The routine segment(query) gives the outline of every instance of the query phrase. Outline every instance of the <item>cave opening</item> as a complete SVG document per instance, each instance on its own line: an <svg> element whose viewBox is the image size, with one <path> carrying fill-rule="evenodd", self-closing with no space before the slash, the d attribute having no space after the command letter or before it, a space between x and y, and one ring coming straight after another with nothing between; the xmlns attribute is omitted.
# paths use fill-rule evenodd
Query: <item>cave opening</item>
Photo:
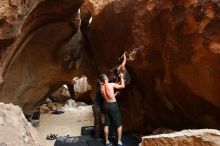
<svg viewBox="0 0 220 146"><path fill-rule="evenodd" d="M61 108L62 107L67 106L74 103L73 107L68 107L71 108L75 108L79 106L80 105L91 105L94 103L92 98L91 97L91 86L88 82L88 80L86 76L82 75L82 76L73 78L72 81L66 82L59 82L50 86L50 89L44 97L39 101L34 104L31 108L31 109L24 106L23 111L28 115L33 115L33 113L37 110L41 113L49 113Z"/></svg>

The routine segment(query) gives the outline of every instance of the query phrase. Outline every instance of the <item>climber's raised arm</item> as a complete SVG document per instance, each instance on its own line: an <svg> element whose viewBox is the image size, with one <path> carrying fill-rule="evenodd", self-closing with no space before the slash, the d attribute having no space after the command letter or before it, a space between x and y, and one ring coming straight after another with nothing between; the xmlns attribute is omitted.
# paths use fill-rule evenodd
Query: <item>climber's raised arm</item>
<svg viewBox="0 0 220 146"><path fill-rule="evenodd" d="M126 62L127 60L126 55L126 51L123 55L123 61L121 65L121 67L125 68Z"/></svg>

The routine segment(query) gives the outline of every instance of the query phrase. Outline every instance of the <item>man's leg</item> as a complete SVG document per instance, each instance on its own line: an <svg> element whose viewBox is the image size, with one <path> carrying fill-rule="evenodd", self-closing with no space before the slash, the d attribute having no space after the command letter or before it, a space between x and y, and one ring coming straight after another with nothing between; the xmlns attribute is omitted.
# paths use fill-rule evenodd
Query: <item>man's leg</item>
<svg viewBox="0 0 220 146"><path fill-rule="evenodd" d="M109 132L109 126L105 126L104 129L104 131L106 143L109 143L109 138L108 140Z"/></svg>
<svg viewBox="0 0 220 146"><path fill-rule="evenodd" d="M122 127L121 118L121 114L117 103L113 103L111 106L112 111L110 112L111 114L112 120L113 118L113 123L115 123L116 128L117 126L118 141L118 145L121 146L122 146Z"/></svg>
<svg viewBox="0 0 220 146"><path fill-rule="evenodd" d="M121 141L122 137L122 126L120 126L117 128L118 140L118 144L121 144L122 146L122 139Z"/></svg>
<svg viewBox="0 0 220 146"><path fill-rule="evenodd" d="M104 131L106 143L107 146L111 146L109 139L109 125L111 125L110 116L107 109L106 111L105 109L105 124Z"/></svg>

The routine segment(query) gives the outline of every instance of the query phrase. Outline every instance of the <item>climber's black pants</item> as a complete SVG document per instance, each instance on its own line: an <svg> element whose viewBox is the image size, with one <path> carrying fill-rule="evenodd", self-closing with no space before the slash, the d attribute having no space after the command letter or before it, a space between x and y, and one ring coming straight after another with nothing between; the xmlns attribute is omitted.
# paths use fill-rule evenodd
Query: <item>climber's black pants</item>
<svg viewBox="0 0 220 146"><path fill-rule="evenodd" d="M118 128L119 127L122 125L121 120L121 115L117 102L109 102L111 103L106 103L104 104L105 116L105 126L111 126L112 124Z"/></svg>

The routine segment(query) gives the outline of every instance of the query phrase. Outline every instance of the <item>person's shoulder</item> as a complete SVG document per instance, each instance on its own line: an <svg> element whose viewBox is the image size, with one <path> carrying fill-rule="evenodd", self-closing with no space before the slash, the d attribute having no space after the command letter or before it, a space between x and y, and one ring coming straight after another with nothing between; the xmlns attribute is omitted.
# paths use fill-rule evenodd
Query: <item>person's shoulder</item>
<svg viewBox="0 0 220 146"><path fill-rule="evenodd" d="M113 82L109 83L109 85L114 85L116 83L111 83Z"/></svg>
<svg viewBox="0 0 220 146"><path fill-rule="evenodd" d="M114 87L116 83L109 83L110 86Z"/></svg>
<svg viewBox="0 0 220 146"><path fill-rule="evenodd" d="M100 91L103 90L104 86L105 85L100 85L100 90L99 88Z"/></svg>

